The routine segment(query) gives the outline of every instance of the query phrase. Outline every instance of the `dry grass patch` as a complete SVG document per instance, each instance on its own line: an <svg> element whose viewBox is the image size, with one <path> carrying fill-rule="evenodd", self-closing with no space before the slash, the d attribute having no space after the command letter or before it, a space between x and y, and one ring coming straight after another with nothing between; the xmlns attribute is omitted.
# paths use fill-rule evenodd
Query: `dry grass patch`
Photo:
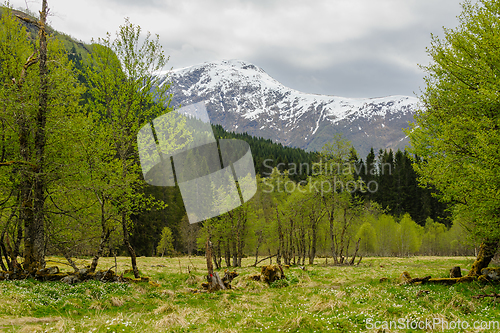
<svg viewBox="0 0 500 333"><path fill-rule="evenodd" d="M153 312L155 315L167 313L171 313L177 310L177 308L175 305L168 303L162 303L159 307L154 310Z"/></svg>
<svg viewBox="0 0 500 333"><path fill-rule="evenodd" d="M454 295L447 305L446 305L444 309L446 310L450 310L450 309L459 311L464 314L468 314L473 313L476 311L476 306L474 302L469 300L467 300L461 295Z"/></svg>
<svg viewBox="0 0 500 333"><path fill-rule="evenodd" d="M301 314L297 314L294 318L290 318L283 324L283 328L292 331L297 330L301 328L305 328L310 326L310 317Z"/></svg>
<svg viewBox="0 0 500 333"><path fill-rule="evenodd" d="M27 325L29 326L23 326L19 331L19 333L39 333L44 332L44 329L40 326L39 325L31 326Z"/></svg>
<svg viewBox="0 0 500 333"><path fill-rule="evenodd" d="M127 302L121 297L112 297L110 300L111 305L116 307L120 307L124 305Z"/></svg>
<svg viewBox="0 0 500 333"><path fill-rule="evenodd" d="M29 324L50 323L60 321L63 319L60 317L44 317L40 318L30 317L20 317L18 318L2 319L2 321L0 321L0 326L17 326Z"/></svg>
<svg viewBox="0 0 500 333"><path fill-rule="evenodd" d="M171 298L175 297L175 293L174 291L169 289L164 289L166 290L163 290L159 293L163 296L169 296L167 297Z"/></svg>
<svg viewBox="0 0 500 333"><path fill-rule="evenodd" d="M184 317L178 314L174 313L170 313L158 321L156 322L155 326L157 329L166 328L180 327L184 328L188 326L188 322L184 319Z"/></svg>
<svg viewBox="0 0 500 333"><path fill-rule="evenodd" d="M104 310L109 308L109 306L105 303L101 301L97 300L95 300L90 304L89 309L96 310Z"/></svg>
<svg viewBox="0 0 500 333"><path fill-rule="evenodd" d="M206 324L211 317L211 314L207 311L203 309L195 308L190 314L190 319L193 324L202 325L202 324Z"/></svg>
<svg viewBox="0 0 500 333"><path fill-rule="evenodd" d="M188 278L187 278L185 282L187 285L191 285L196 284L202 281L202 279L201 277L190 274Z"/></svg>
<svg viewBox="0 0 500 333"><path fill-rule="evenodd" d="M331 299L325 300L321 299L317 296L314 296L310 301L310 306L309 311L314 312L326 312L324 311L330 312L336 309L343 308L347 307L349 305L347 303L339 300Z"/></svg>
<svg viewBox="0 0 500 333"><path fill-rule="evenodd" d="M245 292L261 292L265 289L269 289L269 285L266 283L260 281L256 281L249 279L240 279L233 287L238 290L245 290Z"/></svg>

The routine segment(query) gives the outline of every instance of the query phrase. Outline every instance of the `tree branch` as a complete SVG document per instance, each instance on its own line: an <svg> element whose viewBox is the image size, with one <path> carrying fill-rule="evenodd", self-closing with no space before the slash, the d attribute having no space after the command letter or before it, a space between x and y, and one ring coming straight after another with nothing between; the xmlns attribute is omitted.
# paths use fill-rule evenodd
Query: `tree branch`
<svg viewBox="0 0 500 333"><path fill-rule="evenodd" d="M10 161L8 162L2 162L0 163L0 167L3 166L9 166L17 164L30 165L35 172L37 170L37 166L34 164L29 162L23 161Z"/></svg>

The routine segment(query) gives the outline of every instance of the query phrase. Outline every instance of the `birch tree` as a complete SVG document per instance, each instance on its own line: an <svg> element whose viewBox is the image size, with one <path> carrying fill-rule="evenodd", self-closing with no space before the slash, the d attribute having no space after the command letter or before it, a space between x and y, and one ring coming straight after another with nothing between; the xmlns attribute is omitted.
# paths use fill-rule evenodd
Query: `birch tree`
<svg viewBox="0 0 500 333"><path fill-rule="evenodd" d="M112 202L119 211L124 244L130 255L135 277L139 277L135 252L129 240L129 234L132 227L131 214L146 208L155 202L141 194L140 188L145 185L139 167L136 137L140 128L158 116L171 110L170 105L171 96L168 92L169 84L161 85L157 74L165 65L167 61L160 44L158 34L153 39L149 33L142 37L140 27L132 24L126 19L125 24L121 26L113 39L109 33L102 39L98 39L94 46L89 69L86 73L92 99L89 110L99 119L99 123L105 130L117 163L111 162L108 176L116 185L112 194Z"/></svg>

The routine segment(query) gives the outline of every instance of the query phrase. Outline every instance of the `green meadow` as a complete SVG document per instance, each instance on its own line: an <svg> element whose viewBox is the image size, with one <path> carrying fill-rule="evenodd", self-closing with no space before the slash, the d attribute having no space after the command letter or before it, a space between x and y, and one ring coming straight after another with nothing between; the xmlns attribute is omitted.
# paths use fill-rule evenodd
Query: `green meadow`
<svg viewBox="0 0 500 333"><path fill-rule="evenodd" d="M330 266L323 257L315 266L292 266L285 269L286 279L269 284L249 279L250 275L261 272L259 267L249 267L254 260L244 259L241 268L235 269L240 275L232 281L233 289L211 293L199 292L206 273L205 257L154 258L142 257L137 259L142 276L149 276L152 283L105 283L93 281L70 285L59 282L40 282L33 280L0 281L0 332L309 332L420 332L437 331L460 332L496 332L500 330L493 322L500 320L499 304L491 297L476 299L475 295L500 293L498 285L482 284L476 282L451 286L433 285L400 285L399 277L404 270L414 277L448 277L450 267L460 266L465 273L475 259L471 257L414 257L408 258L382 257L366 258L357 266ZM116 262L118 275L130 268L129 258L119 257ZM114 258L101 258L98 269L108 269L115 265ZM49 258L49 265L57 265L63 258ZM91 260L79 259L78 265L83 266Z"/></svg>

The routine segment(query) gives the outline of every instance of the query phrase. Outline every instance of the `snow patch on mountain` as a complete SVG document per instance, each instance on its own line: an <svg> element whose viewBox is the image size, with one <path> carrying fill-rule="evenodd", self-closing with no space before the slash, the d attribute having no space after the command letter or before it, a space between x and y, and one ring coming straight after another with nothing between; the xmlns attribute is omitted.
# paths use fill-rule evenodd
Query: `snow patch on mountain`
<svg viewBox="0 0 500 333"><path fill-rule="evenodd" d="M160 73L162 84L171 83L171 91L174 95L174 104L187 104L205 101L212 122L221 124L226 130L242 132L271 139L280 143L311 149L318 149L319 145L327 141L329 133L339 132L340 127L373 140L373 136L380 137L383 133L377 135L371 125L383 121L376 126L381 131L390 132L402 124L404 126L413 116L418 100L414 97L399 95L375 98L348 98L331 95L321 95L305 93L286 87L270 76L261 68L248 62L239 60L224 60L191 66ZM405 141L404 134L399 127L400 136L389 140L400 142L401 137ZM383 142L387 146L391 145L387 142Z"/></svg>

